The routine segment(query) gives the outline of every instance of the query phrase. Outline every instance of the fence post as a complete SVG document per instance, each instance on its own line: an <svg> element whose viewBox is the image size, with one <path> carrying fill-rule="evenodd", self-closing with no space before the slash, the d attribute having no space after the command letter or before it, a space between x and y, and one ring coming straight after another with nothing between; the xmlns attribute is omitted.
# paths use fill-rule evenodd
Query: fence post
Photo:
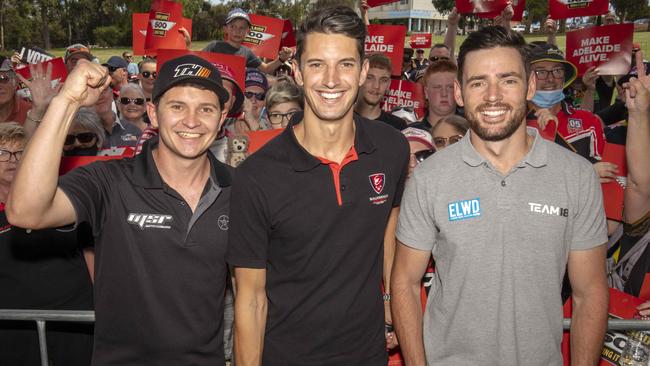
<svg viewBox="0 0 650 366"><path fill-rule="evenodd" d="M41 366L48 366L48 353L47 349L46 330L45 331L46 322L43 320L36 320L37 326L39 342L40 354L41 362Z"/></svg>

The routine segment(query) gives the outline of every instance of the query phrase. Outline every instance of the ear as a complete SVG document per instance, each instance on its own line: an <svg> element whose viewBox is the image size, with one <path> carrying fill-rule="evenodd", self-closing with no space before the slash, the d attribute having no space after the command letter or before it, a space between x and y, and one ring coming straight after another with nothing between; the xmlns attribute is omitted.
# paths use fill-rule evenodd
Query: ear
<svg viewBox="0 0 650 366"><path fill-rule="evenodd" d="M302 71L298 62L295 58L292 60L292 64L294 71L294 77L297 85L302 86L300 87L304 86L304 83L302 75Z"/></svg>
<svg viewBox="0 0 650 366"><path fill-rule="evenodd" d="M220 120L219 121L217 131L220 131L223 125L225 120L227 117L229 112L228 108L224 108L221 112Z"/></svg>
<svg viewBox="0 0 650 366"><path fill-rule="evenodd" d="M462 96L462 87L457 78L455 81L454 79L454 98L458 106L462 107L465 105L464 104Z"/></svg>
<svg viewBox="0 0 650 366"><path fill-rule="evenodd" d="M146 111L152 126L155 128L159 128L159 126L157 118L157 113L156 106L151 102L147 102L146 105Z"/></svg>
<svg viewBox="0 0 650 366"><path fill-rule="evenodd" d="M369 68L369 63L368 59L364 59L361 66L361 70L359 82L359 87L360 87L365 83L367 76Z"/></svg>
<svg viewBox="0 0 650 366"><path fill-rule="evenodd" d="M535 73L531 71L528 81L528 89L526 95L526 100L530 102L533 98L535 94L536 90L536 82L537 80L535 76Z"/></svg>

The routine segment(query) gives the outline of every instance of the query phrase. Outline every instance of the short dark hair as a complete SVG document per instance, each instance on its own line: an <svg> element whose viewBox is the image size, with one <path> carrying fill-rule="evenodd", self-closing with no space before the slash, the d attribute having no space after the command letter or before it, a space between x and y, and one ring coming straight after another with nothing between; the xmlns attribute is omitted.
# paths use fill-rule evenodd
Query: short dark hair
<svg viewBox="0 0 650 366"><path fill-rule="evenodd" d="M441 43L437 43L435 44L431 47L432 49L437 48L445 48L445 49L449 50L449 47L445 44Z"/></svg>
<svg viewBox="0 0 650 366"><path fill-rule="evenodd" d="M518 51L524 64L526 81L530 74L530 58L531 60L530 48L526 43L522 35L501 26L487 26L478 31L470 33L460 47L460 51L458 57L458 78L462 85L465 59L468 53L479 50L496 48L498 47L513 48Z"/></svg>
<svg viewBox="0 0 650 366"><path fill-rule="evenodd" d="M381 53L374 53L367 56L369 63L369 68L375 68L387 70L390 72L392 71L392 64L390 59L385 54Z"/></svg>
<svg viewBox="0 0 650 366"><path fill-rule="evenodd" d="M364 46L366 34L366 27L361 18L350 7L344 6L334 6L321 8L309 13L301 25L297 37L296 59L299 65L301 61L301 56L305 47L306 36L310 33L342 34L356 40L360 60L364 60Z"/></svg>

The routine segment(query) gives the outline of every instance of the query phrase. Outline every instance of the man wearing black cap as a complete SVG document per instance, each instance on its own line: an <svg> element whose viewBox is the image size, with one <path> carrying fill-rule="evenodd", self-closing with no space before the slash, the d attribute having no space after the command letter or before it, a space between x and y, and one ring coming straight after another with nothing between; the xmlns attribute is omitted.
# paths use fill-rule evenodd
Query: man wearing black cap
<svg viewBox="0 0 650 366"><path fill-rule="evenodd" d="M209 44L202 50L204 51L242 56L246 59L246 67L251 68L259 68L263 73L271 74L285 62L289 60L292 56L292 49L284 47L278 52L278 58L269 63L265 63L248 48L242 44L249 31L251 23L249 15L243 10L239 8L234 8L228 14L225 21L224 31L225 41L214 41Z"/></svg>
<svg viewBox="0 0 650 366"><path fill-rule="evenodd" d="M128 66L128 62L122 58L118 56L111 56L106 63L101 65L108 69L111 80L110 85L116 97L119 97L119 91L124 84L125 86L128 82L128 74L127 70Z"/></svg>
<svg viewBox="0 0 650 366"><path fill-rule="evenodd" d="M93 105L110 82L107 71L102 66L81 60L68 78L60 93L55 97L24 155L7 206L7 217L12 224L27 228L55 227L86 222L93 228L96 252L95 297L96 311L94 365L224 365L223 330L223 300L227 278L225 257L228 223L231 170L213 157L208 148L216 136L227 113L223 105L229 94L223 87L219 71L210 62L189 54L163 64L154 86L152 100L147 109L152 125L159 128L160 136L145 143L143 153L134 158L95 163L75 170L58 179L60 153L73 117L80 107Z"/></svg>

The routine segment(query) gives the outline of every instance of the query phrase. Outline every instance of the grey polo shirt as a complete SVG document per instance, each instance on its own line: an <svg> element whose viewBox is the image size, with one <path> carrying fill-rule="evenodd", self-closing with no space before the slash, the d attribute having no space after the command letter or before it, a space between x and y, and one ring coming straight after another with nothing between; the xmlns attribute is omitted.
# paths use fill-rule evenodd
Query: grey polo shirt
<svg viewBox="0 0 650 366"><path fill-rule="evenodd" d="M601 191L594 169L584 158L540 137L535 129L528 129L528 134L536 136L531 150L508 174L503 175L476 151L470 142L469 133L459 142L439 152L419 165L407 183L401 207L396 236L399 241L415 249L431 251L436 263L436 273L430 290L424 317L424 341L428 365L561 365L562 306L560 292L569 252L573 250L585 250L605 243L607 239Z"/></svg>

